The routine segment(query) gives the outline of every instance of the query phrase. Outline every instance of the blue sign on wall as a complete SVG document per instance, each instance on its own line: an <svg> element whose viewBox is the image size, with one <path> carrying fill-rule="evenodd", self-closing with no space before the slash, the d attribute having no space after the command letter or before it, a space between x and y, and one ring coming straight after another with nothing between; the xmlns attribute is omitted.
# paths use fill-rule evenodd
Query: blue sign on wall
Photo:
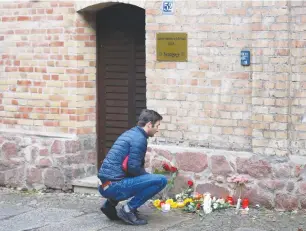
<svg viewBox="0 0 306 231"><path fill-rule="evenodd" d="M244 66L249 66L250 64L250 51L241 51L241 65Z"/></svg>
<svg viewBox="0 0 306 231"><path fill-rule="evenodd" d="M173 0L163 0L162 5L162 10L163 14L170 15L172 15L174 12L174 4Z"/></svg>

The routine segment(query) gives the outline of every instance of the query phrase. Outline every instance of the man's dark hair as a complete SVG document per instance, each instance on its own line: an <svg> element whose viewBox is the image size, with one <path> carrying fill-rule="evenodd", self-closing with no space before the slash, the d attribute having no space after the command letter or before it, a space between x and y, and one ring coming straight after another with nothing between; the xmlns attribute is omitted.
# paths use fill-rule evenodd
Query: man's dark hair
<svg viewBox="0 0 306 231"><path fill-rule="evenodd" d="M144 109L141 113L138 120L138 126L144 127L148 122L151 122L153 126L154 126L157 121L161 121L163 118L160 114L153 110Z"/></svg>

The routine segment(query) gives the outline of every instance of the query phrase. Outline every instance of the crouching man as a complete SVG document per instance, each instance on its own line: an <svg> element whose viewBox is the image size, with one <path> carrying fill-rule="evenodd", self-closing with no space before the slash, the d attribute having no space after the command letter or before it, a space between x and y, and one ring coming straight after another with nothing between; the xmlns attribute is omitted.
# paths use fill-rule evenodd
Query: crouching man
<svg viewBox="0 0 306 231"><path fill-rule="evenodd" d="M100 194L107 199L101 208L101 211L111 220L121 219L126 222L133 225L143 225L147 224L147 221L139 217L137 209L148 200L165 188L167 181L165 176L157 174L150 174L146 172L144 168L145 156L147 149L147 141L148 137L153 137L156 132L158 132L158 128L163 117L155 111L144 109L139 117L138 124L118 137L109 151L104 160L99 171L98 176L102 183L99 187ZM118 202L129 199L131 198L128 203L120 208L117 213L116 207Z"/></svg>

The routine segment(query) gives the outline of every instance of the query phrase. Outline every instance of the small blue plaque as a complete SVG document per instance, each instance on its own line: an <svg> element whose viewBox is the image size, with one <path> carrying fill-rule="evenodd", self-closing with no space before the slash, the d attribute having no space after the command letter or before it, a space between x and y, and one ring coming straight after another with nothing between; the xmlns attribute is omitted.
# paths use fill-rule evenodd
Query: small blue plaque
<svg viewBox="0 0 306 231"><path fill-rule="evenodd" d="M173 15L174 11L174 4L173 0L163 0L162 3L162 11L164 15Z"/></svg>
<svg viewBox="0 0 306 231"><path fill-rule="evenodd" d="M249 66L250 64L250 51L241 51L241 65L244 66Z"/></svg>

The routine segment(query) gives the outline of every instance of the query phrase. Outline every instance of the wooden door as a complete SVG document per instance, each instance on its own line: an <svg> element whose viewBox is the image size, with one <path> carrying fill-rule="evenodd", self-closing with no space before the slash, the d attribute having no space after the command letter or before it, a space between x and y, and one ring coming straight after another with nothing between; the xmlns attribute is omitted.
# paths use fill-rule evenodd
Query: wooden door
<svg viewBox="0 0 306 231"><path fill-rule="evenodd" d="M114 142L121 133L136 125L136 120L142 109L146 108L146 88L145 65L145 14L144 10L134 6L123 4L119 4L105 9L98 13L97 20L97 39L98 53L97 94L98 98L97 105L97 135L98 157L98 164L102 161Z"/></svg>

